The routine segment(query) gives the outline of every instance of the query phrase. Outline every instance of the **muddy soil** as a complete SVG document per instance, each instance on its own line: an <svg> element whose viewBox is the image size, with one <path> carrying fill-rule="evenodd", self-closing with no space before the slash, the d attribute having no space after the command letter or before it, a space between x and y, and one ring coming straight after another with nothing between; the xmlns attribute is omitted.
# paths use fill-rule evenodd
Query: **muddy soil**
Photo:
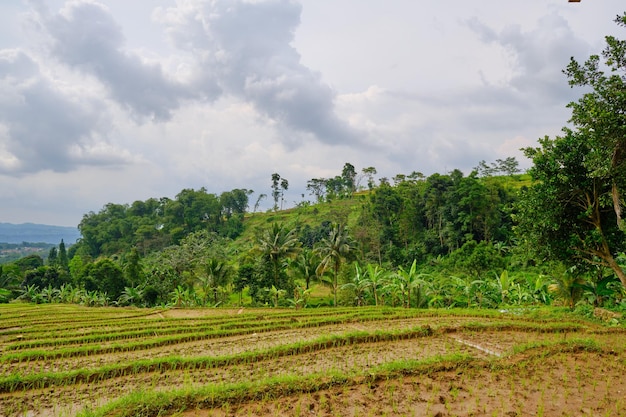
<svg viewBox="0 0 626 417"><path fill-rule="evenodd" d="M439 355L454 354L465 354L478 359L494 359L510 353L513 346L533 342L545 342L557 340L564 336L556 334L502 331L504 332L461 332L416 339L391 342L367 343L326 349L322 351L270 359L249 363L210 369L183 370L160 372L147 372L95 382L33 390L17 394L0 394L0 409L8 410L4 415L20 415L24 411L28 411L27 415L38 416L70 415L82 407L94 407L138 390L168 390L179 388L199 387L208 384L236 383L242 381L253 381L283 375L304 375L332 371L359 373L385 363L404 360L422 360ZM278 335L266 334L256 337L272 340ZM255 343L243 343L250 349Z"/></svg>
<svg viewBox="0 0 626 417"><path fill-rule="evenodd" d="M497 416L501 417L532 416L556 417L569 416L626 416L626 365L623 358L584 352L558 355L547 358L538 358L525 362L504 361L505 368L467 369L385 380L375 384L361 384L290 396L272 400L230 406L208 410L192 410L176 414L177 417L276 416L390 416L423 416L448 417Z"/></svg>

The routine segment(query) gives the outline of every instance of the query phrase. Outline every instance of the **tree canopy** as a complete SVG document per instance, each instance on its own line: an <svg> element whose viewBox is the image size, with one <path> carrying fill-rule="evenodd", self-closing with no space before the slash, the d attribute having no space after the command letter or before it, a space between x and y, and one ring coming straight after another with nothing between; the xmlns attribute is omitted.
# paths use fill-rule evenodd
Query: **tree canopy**
<svg viewBox="0 0 626 417"><path fill-rule="evenodd" d="M582 271L595 266L610 268L626 288L626 274L616 259L626 248L626 238L622 221L623 192L626 182L626 43L607 35L607 46L600 56L595 54L582 64L572 58L565 72L572 86L582 86L590 88L578 101L568 104L572 111L571 122L575 128L563 128L563 135L553 138L545 137L539 141L540 147L525 149L525 153L535 163L530 172L536 182L523 194L518 206L519 233L543 258L561 261ZM619 25L626 26L626 14L615 19ZM610 70L608 75L601 67Z"/></svg>

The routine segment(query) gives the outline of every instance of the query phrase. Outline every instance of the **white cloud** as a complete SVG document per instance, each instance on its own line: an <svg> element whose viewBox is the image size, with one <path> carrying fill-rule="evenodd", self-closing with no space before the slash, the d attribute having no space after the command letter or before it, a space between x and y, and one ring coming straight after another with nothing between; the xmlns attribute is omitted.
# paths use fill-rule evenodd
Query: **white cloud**
<svg viewBox="0 0 626 417"><path fill-rule="evenodd" d="M557 134L570 116L565 104L581 93L570 89L561 71L571 56L582 59L601 50L605 33L625 37L610 21L624 8L618 0L569 4L562 0L505 4L500 1L426 3L404 0L387 3L371 0L324 2L314 0L100 0L29 0L26 5L0 5L0 132L0 193L3 203L2 221L34 221L75 225L86 211L97 211L107 202L129 203L133 200L176 195L181 189L203 187L216 193L235 188L249 188L268 194L273 171L290 180L289 201L299 201L309 179L338 175L346 161L358 168L376 166L380 177L420 171L427 175L457 168L467 172L480 161L521 155L519 147L532 146L537 137Z"/></svg>

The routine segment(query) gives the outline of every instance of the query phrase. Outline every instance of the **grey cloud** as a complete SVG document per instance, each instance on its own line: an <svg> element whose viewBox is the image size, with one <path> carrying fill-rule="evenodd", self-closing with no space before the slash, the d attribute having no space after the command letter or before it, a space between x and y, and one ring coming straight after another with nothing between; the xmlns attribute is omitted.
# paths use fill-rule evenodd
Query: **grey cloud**
<svg viewBox="0 0 626 417"><path fill-rule="evenodd" d="M466 21L467 26L478 35L481 41L488 43L497 41L498 37L497 33L493 30L481 22L478 18L474 16Z"/></svg>
<svg viewBox="0 0 626 417"><path fill-rule="evenodd" d="M217 0L182 3L175 9L169 9L161 13L163 20L169 24L168 32L173 43L200 56L202 67L214 74L225 93L235 95L252 103L260 113L295 131L314 134L318 140L328 143L350 143L356 141L357 133L335 115L334 110L335 94L329 86L322 83L319 75L300 63L300 55L291 45L294 39L294 32L300 22L301 5L292 1L282 0L259 2Z"/></svg>
<svg viewBox="0 0 626 417"><path fill-rule="evenodd" d="M23 79L28 78L38 73L39 69L37 65L29 56L19 49L14 49L10 50L0 50L0 79L15 78L16 75Z"/></svg>
<svg viewBox="0 0 626 417"><path fill-rule="evenodd" d="M524 33L517 25L508 26L498 34L475 18L469 19L467 24L478 36L484 43L496 43L510 52L515 60L514 74L507 87L513 89L527 100L540 100L546 103L555 104L572 101L576 95L569 87L565 78L556 76L567 66L570 57L584 54L589 48L586 42L575 35L564 18L555 13L543 17L539 20L535 29Z"/></svg>
<svg viewBox="0 0 626 417"><path fill-rule="evenodd" d="M51 54L64 63L96 77L108 90L113 99L132 110L136 116L151 117L164 121L171 117L171 112L180 106L182 100L200 97L198 92L183 84L168 78L159 64L144 63L138 56L124 51L124 37L120 28L105 7L97 3L79 2L71 2L60 13L53 15L39 15L40 22L52 39ZM217 95L214 89L212 96Z"/></svg>
<svg viewBox="0 0 626 417"><path fill-rule="evenodd" d="M0 136L0 173L14 175L45 170L62 172L71 170L82 164L98 164L123 163L123 158L94 154L93 149L95 143L100 140L94 129L101 121L100 109L87 99L77 102L59 90L49 81L40 74L38 66L35 61L23 52L14 50L0 52L0 125L6 132L6 136Z"/></svg>

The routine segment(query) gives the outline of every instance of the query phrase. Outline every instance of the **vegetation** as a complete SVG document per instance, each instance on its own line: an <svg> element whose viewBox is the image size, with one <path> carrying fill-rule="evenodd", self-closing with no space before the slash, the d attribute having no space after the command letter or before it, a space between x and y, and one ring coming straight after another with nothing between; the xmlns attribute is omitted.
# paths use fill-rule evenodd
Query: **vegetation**
<svg viewBox="0 0 626 417"><path fill-rule="evenodd" d="M291 401L306 401L307 411L290 408L288 415L348 414L355 407L372 408L374 414L383 415L382 403L394 406L388 415L405 415L404 407L417 408L428 415L446 412L458 414L470 412L487 414L522 408L536 413L544 407L550 416L589 407L604 415L619 415L621 397L611 394L624 389L624 326L618 322L606 324L586 318L583 311L572 311L567 308L520 308L507 311L470 309L431 310L381 307L310 309L147 309L110 307L92 308L73 305L13 303L0 305L0 407L5 415L161 416L205 409L240 415L274 415ZM269 406L270 410L247 411L246 407ZM325 395L336 390L340 392L330 398ZM557 394L558 402L547 400ZM386 398L375 397L377 390ZM400 394L406 384L410 390Z"/></svg>

